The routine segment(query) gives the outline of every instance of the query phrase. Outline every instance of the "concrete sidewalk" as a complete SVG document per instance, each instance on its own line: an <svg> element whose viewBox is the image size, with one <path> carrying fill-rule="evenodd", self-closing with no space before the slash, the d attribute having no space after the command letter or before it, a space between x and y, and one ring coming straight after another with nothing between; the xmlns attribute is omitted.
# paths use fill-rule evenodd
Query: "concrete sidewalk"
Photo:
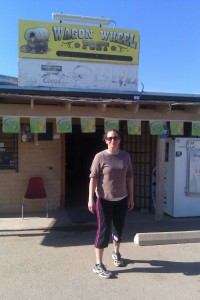
<svg viewBox="0 0 200 300"><path fill-rule="evenodd" d="M186 218L174 218L164 215L163 221L155 221L155 217L154 214L148 213L142 213L137 211L133 211L128 213L125 227L124 240L129 241L134 241L135 244L142 245L168 244L173 243L191 243L200 242L200 217ZM6 234L6 232L13 231L40 230L65 230L76 231L87 230L87 228L96 228L96 222L93 221L73 223L67 211L49 212L49 218L45 218L43 214L27 215L23 220L20 216L14 215L0 215L0 234Z"/></svg>

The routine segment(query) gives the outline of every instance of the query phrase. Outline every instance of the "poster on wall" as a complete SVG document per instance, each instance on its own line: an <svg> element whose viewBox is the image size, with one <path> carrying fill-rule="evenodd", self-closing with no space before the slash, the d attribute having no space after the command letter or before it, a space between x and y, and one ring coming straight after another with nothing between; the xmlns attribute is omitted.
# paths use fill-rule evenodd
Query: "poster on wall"
<svg viewBox="0 0 200 300"><path fill-rule="evenodd" d="M30 124L28 123L24 123L22 124L21 125L21 141L24 142L33 142L34 140L34 135L35 134L31 133Z"/></svg>

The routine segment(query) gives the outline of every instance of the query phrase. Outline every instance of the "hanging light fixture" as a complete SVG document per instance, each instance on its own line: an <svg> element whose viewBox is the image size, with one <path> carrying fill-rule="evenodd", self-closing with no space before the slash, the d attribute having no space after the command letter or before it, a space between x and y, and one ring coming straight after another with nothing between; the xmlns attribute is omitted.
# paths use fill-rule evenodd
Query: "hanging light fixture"
<svg viewBox="0 0 200 300"><path fill-rule="evenodd" d="M116 24L116 22L110 19L106 18L92 17L86 16L74 15L68 14L56 13L52 13L52 19L57 20L61 20L59 21L65 20L77 22L93 23L93 24L110 25L108 24L112 23Z"/></svg>

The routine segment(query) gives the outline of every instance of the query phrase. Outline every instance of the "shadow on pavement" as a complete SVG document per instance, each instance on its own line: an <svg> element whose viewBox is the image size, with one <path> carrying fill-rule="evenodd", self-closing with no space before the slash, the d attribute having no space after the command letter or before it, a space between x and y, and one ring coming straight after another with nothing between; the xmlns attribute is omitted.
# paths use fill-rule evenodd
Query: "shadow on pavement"
<svg viewBox="0 0 200 300"><path fill-rule="evenodd" d="M118 274L123 273L150 273L154 274L161 273L180 273L187 276L195 276L200 275L200 263L198 262L180 262L172 261L152 260L125 260L126 265L124 266L131 265L135 265L129 269L124 269L120 268L114 271L113 270L113 274L116 278ZM142 264L148 264L149 266L140 267L136 266L141 263Z"/></svg>
<svg viewBox="0 0 200 300"><path fill-rule="evenodd" d="M66 247L88 245L93 245L95 240L97 224L96 223L96 216L80 209L78 212L76 209L76 217L71 219L67 211L56 212L49 216L54 220L50 228L45 227L41 229L36 227L34 228L31 227L23 229L5 230L1 231L1 237L11 236L28 237L39 236L43 237L41 245L49 247ZM155 217L154 214L150 213L143 214L135 210L128 213L125 226L123 238L123 242L133 242L134 236L138 233L163 232L184 231L193 231L200 230L200 217L188 218L173 218L165 215L162 221L155 221ZM24 224L21 219L13 219L21 224ZM34 221L34 226L40 219L36 218ZM9 224L13 223L12 217L10 219ZM89 213L89 219L87 218Z"/></svg>

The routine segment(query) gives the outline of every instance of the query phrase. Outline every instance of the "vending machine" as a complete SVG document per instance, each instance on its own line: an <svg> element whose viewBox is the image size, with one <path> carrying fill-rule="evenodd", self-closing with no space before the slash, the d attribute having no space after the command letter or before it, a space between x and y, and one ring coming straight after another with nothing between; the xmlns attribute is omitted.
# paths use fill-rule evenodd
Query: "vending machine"
<svg viewBox="0 0 200 300"><path fill-rule="evenodd" d="M166 142L165 168L164 189L164 212L169 215L175 217L181 217L200 216L200 138L169 138Z"/></svg>

